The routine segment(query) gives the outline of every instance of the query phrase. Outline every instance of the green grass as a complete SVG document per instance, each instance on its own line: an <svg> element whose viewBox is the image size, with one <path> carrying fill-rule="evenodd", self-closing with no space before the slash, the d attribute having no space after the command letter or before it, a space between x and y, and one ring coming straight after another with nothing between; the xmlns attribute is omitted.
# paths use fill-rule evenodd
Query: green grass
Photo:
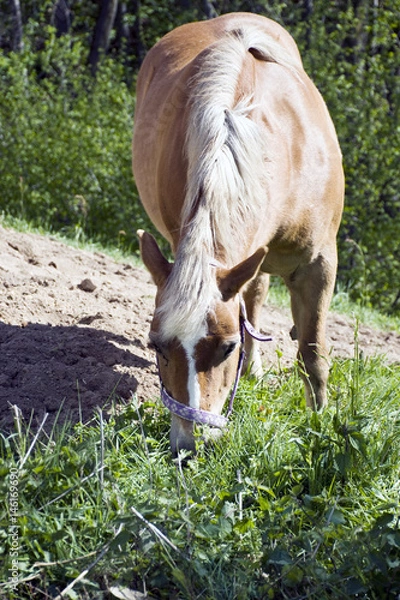
<svg viewBox="0 0 400 600"><path fill-rule="evenodd" d="M0 510L1 597L34 599L54 597L69 585L68 598L120 598L122 589L146 591L150 598L215 599L305 598L318 600L348 598L379 599L400 597L399 473L400 457L400 366L388 366L378 359L364 361L358 358L333 362L330 384L330 408L321 415L306 411L298 368L278 373L269 371L260 383L245 381L241 384L232 421L224 437L209 448L198 436L198 457L185 467L171 459L168 444L169 416L158 401L117 407L106 421L99 412L91 422L59 427L35 437L27 424L16 423L15 433L0 438L0 496L6 499ZM10 585L12 507L10 489L18 492L18 577L20 582L14 591Z"/></svg>

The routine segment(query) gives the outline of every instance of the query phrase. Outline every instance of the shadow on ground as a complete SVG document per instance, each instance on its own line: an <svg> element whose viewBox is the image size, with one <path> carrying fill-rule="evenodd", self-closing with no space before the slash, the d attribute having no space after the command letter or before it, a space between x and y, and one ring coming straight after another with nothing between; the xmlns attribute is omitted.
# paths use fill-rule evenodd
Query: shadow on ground
<svg viewBox="0 0 400 600"><path fill-rule="evenodd" d="M138 381L132 374L132 368L142 369L152 366L147 360L133 353L130 340L120 335L115 335L108 331L79 326L55 326L39 324L29 324L24 327L8 325L0 322L0 428L9 431L13 426L15 412L11 407L17 405L25 419L30 420L33 411L33 426L42 420L45 413L50 413L46 424L51 426L61 407L63 416L73 422L89 420L97 406L103 407L107 411L115 397L129 399L138 388Z"/></svg>

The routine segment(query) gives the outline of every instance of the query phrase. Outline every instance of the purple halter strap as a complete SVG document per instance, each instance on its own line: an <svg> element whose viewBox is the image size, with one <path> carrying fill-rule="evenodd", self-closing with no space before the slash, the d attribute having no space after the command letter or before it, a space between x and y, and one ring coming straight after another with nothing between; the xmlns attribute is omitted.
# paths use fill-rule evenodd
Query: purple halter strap
<svg viewBox="0 0 400 600"><path fill-rule="evenodd" d="M216 414L200 409L184 405L173 398L167 391L164 386L160 376L161 388L161 399L163 403L170 412L186 420L222 429L226 426L233 411L233 404L238 386L245 355L244 346L244 342L245 330L252 337L261 342L272 341L273 338L257 332L250 322L247 318L245 304L242 298L240 298L240 314L239 318L240 324L241 347L235 380L231 393L227 412L225 416Z"/></svg>

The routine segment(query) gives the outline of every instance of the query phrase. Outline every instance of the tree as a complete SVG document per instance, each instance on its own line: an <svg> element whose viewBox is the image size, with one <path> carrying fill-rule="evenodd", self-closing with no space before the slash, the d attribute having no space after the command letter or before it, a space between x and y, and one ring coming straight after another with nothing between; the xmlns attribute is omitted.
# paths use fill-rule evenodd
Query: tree
<svg viewBox="0 0 400 600"><path fill-rule="evenodd" d="M21 13L20 0L12 0L13 20L13 40L12 49L17 52L21 51L23 47L23 36L22 17Z"/></svg>
<svg viewBox="0 0 400 600"><path fill-rule="evenodd" d="M101 52L106 52L109 46L110 36L117 12L118 4L118 0L102 0L100 12L96 25L93 38L89 56L89 62L93 76L96 73Z"/></svg>
<svg viewBox="0 0 400 600"><path fill-rule="evenodd" d="M71 11L68 4L68 0L57 0L54 6L51 21L53 26L56 28L57 34L59 36L63 35L69 32L71 25Z"/></svg>

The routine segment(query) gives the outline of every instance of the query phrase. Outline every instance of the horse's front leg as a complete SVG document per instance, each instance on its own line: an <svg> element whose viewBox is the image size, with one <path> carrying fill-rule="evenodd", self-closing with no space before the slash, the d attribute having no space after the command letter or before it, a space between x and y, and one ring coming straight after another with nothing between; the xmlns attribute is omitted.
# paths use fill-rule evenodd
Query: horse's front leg
<svg viewBox="0 0 400 600"><path fill-rule="evenodd" d="M336 275L337 259L336 244L317 256L311 264L299 267L291 276L285 279L291 294L291 300L292 312L297 334L298 344L298 358L304 370L302 374L304 380L307 405L316 410L322 409L327 403L327 383L329 371L329 355L326 343L326 320L330 302L332 297Z"/></svg>
<svg viewBox="0 0 400 600"><path fill-rule="evenodd" d="M267 296L269 285L269 275L265 273L260 273L246 285L243 296L245 302L248 319L255 329L259 331L261 310ZM245 358L243 372L259 378L262 376L263 372L261 357L259 347L259 342L252 337L246 331L245 336Z"/></svg>

